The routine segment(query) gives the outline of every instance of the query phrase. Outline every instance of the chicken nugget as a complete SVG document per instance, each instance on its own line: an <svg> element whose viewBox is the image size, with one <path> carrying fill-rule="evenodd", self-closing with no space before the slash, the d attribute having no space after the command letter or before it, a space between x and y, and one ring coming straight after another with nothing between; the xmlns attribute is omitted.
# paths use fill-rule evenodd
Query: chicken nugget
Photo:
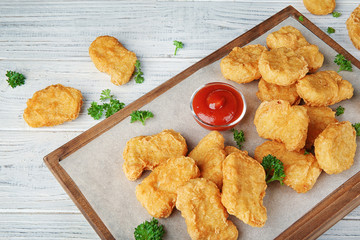
<svg viewBox="0 0 360 240"><path fill-rule="evenodd" d="M255 114L254 123L259 136L265 138L284 143L288 151L301 150L304 147L307 135L309 119L306 108L298 105L292 106L287 101L279 100L275 100L269 102L265 101L260 104Z"/></svg>
<svg viewBox="0 0 360 240"><path fill-rule="evenodd" d="M271 33L267 36L266 41L267 46L271 49L283 47L290 48L294 50L295 50L301 47L310 45L305 38L301 33L299 30L292 26L286 26L282 27L277 31Z"/></svg>
<svg viewBox="0 0 360 240"><path fill-rule="evenodd" d="M263 167L254 159L243 152L234 152L227 156L223 163L223 183L221 201L229 213L230 214L234 215L245 223L255 227L263 227L267 219L267 213L266 209L263 205L263 200L267 186L265 179L266 175Z"/></svg>
<svg viewBox="0 0 360 240"><path fill-rule="evenodd" d="M360 4L358 7L354 9L349 18L347 19L346 24L348 30L348 34L353 44L356 48L360 50Z"/></svg>
<svg viewBox="0 0 360 240"><path fill-rule="evenodd" d="M269 51L264 51L261 55L259 62L259 70L264 80L271 83L283 86L288 86L293 84L299 79L303 78L307 73L309 71L307 62L305 61L304 57L298 54L293 50L289 48L282 47L280 48L276 48Z"/></svg>
<svg viewBox="0 0 360 240"><path fill-rule="evenodd" d="M281 86L267 82L261 78L258 84L258 91L256 95L261 101L282 100L288 101L291 105L298 105L301 99L296 90L296 88L295 84L294 84L287 86Z"/></svg>
<svg viewBox="0 0 360 240"><path fill-rule="evenodd" d="M138 200L151 216L158 218L166 218L171 214L176 202L176 192L177 188L185 184L190 179L200 177L200 172L194 160L188 157L179 157L175 158L171 158L154 169L155 170L136 187L136 196Z"/></svg>
<svg viewBox="0 0 360 240"><path fill-rule="evenodd" d="M258 63L261 53L267 49L261 45L249 45L241 48L237 47L233 48L231 52L226 57L222 59L220 65L222 74L225 78L233 81L239 83L247 83L252 81L261 77L258 67Z"/></svg>
<svg viewBox="0 0 360 240"><path fill-rule="evenodd" d="M201 177L208 179L212 181L221 189L222 183L222 163L226 156L224 149L224 137L217 131L212 131L201 140L198 144L188 155L190 157L195 160L196 163L199 168L201 173Z"/></svg>
<svg viewBox="0 0 360 240"><path fill-rule="evenodd" d="M320 133L331 123L339 122L338 121L335 117L335 113L331 108L327 107L313 107L305 105L303 106L307 109L307 113L308 115L310 120L308 128L308 132L306 142L306 146L305 144L306 149L310 149L313 145L315 140Z"/></svg>
<svg viewBox="0 0 360 240"><path fill-rule="evenodd" d="M127 83L130 79L135 69L135 64L137 59L136 54L132 52L127 50L116 38L109 36L99 36L92 42L89 48L89 54L91 58L97 69L101 72L105 72L111 76L111 82L116 85L121 85Z"/></svg>
<svg viewBox="0 0 360 240"><path fill-rule="evenodd" d="M351 83L346 80L343 80L339 74L334 71L321 71L314 74L310 74L305 77L301 79L296 83L296 87L297 91L300 96L304 100L307 105L312 106L326 106L334 104L346 99L350 99L353 95L354 90Z"/></svg>
<svg viewBox="0 0 360 240"><path fill-rule="evenodd" d="M314 143L315 149L315 155L320 166L326 173L331 174L336 174L344 171L350 168L353 164L357 145L356 144L356 132L354 128L349 121L343 121L345 122L332 123L328 125L322 133L316 138Z"/></svg>
<svg viewBox="0 0 360 240"><path fill-rule="evenodd" d="M233 146L226 146L224 150L225 150L226 154L226 156L230 155L232 153L237 152L242 153L248 155L248 152L243 150L241 150Z"/></svg>
<svg viewBox="0 0 360 240"><path fill-rule="evenodd" d="M332 13L336 6L336 4L335 0L303 0L304 5L309 12L315 15L326 15L330 13Z"/></svg>
<svg viewBox="0 0 360 240"><path fill-rule="evenodd" d="M129 140L126 144L125 148L123 152L123 160L124 158L123 170L126 176L129 180L133 181L139 178L144 170L152 170L156 167L161 163L166 161L172 157L176 157L185 156L187 152L187 147L185 139L181 135L181 134L173 130L166 129L161 132L157 134L150 136L143 136L135 137Z"/></svg>
<svg viewBox="0 0 360 240"><path fill-rule="evenodd" d="M310 190L314 185L317 179L322 171L316 159L313 154L309 153L305 155L304 149L299 152L293 151L289 151L286 149L284 144L273 141L267 141L262 144L255 149L255 154L254 158L261 163L264 157L270 154L274 156L282 162L284 167L285 176L284 180L284 184L292 188L299 193L304 193Z"/></svg>
<svg viewBox="0 0 360 240"><path fill-rule="evenodd" d="M226 240L238 239L238 231L235 225L229 220L227 220L228 214L221 202L220 192L216 185L212 181L202 178L190 179L186 184L177 189L177 193L176 208L181 211L181 214L185 219L187 230L192 240L205 240L209 239Z"/></svg>
<svg viewBox="0 0 360 240"><path fill-rule="evenodd" d="M315 72L321 67L322 67L324 60L324 55L320 52L318 47L315 45L307 45L309 46L304 46L299 48L296 50L294 51L298 54L304 57L305 61L308 63L308 68L310 73L314 73Z"/></svg>
<svg viewBox="0 0 360 240"><path fill-rule="evenodd" d="M24 111L23 117L27 124L31 127L38 128L36 127L52 126L61 124L67 121L75 120L79 115L79 114L83 101L82 102L83 97L80 91L74 88L64 86L60 84L56 84L47 87L34 93L32 98L27 101L27 107Z"/></svg>

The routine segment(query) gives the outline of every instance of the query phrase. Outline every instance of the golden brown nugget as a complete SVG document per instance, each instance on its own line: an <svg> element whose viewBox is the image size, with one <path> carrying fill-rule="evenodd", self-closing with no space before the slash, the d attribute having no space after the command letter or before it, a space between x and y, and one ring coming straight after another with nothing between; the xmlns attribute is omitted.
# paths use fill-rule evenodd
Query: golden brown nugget
<svg viewBox="0 0 360 240"><path fill-rule="evenodd" d="M314 147L315 145L315 155L320 166L326 173L331 174L336 174L344 171L350 168L353 164L357 145L356 144L356 132L349 121L343 121L345 122L333 123L329 124L325 129L315 140Z"/></svg>
<svg viewBox="0 0 360 240"><path fill-rule="evenodd" d="M356 48L360 50L360 5L356 8L355 8L346 22L346 25L348 30L348 34L353 44Z"/></svg>
<svg viewBox="0 0 360 240"><path fill-rule="evenodd" d="M74 120L78 117L83 101L82 102L83 97L80 91L74 88L64 86L60 84L56 84L47 87L34 93L32 98L27 101L27 107L24 111L23 117L27 124L31 127L38 128L36 127L53 126L58 125L68 121Z"/></svg>
<svg viewBox="0 0 360 240"><path fill-rule="evenodd" d="M304 193L308 191L313 187L322 171L315 157L310 153L305 155L303 149L299 152L293 151L289 151L286 149L284 144L273 141L267 141L262 144L255 149L255 154L254 158L261 163L264 157L270 154L274 156L282 162L284 166L285 177L283 183L292 188L299 193Z"/></svg>
<svg viewBox="0 0 360 240"><path fill-rule="evenodd" d="M97 69L101 72L105 72L111 76L111 82L116 85L121 85L127 83L130 79L135 69L135 63L137 59L136 55L132 52L127 50L116 38L109 36L100 36L95 39L91 44L89 48L89 54Z"/></svg>
<svg viewBox="0 0 360 240"><path fill-rule="evenodd" d="M287 86L280 86L275 84L269 83L262 79L261 78L258 84L258 91L256 94L258 98L262 101L280 100L284 100L289 102L292 105L298 105L301 99L296 90L296 88L295 84L294 84Z"/></svg>
<svg viewBox="0 0 360 240"><path fill-rule="evenodd" d="M158 218L166 218L171 214L176 202L176 195L177 188L185 184L189 179L200 177L200 171L196 165L194 160L188 157L169 158L166 162L161 164L153 170L148 177L145 178L136 188L136 196L138 200L151 216Z"/></svg>
<svg viewBox="0 0 360 240"><path fill-rule="evenodd" d="M295 50L302 47L310 45L300 31L294 27L290 26L284 26L279 29L279 30L269 34L266 39L266 43L269 48L271 49L283 47L290 48L294 50Z"/></svg>
<svg viewBox="0 0 360 240"><path fill-rule="evenodd" d="M314 74L310 74L305 77L301 79L296 83L296 87L297 91L300 96L304 100L307 105L312 106L326 106L334 104L346 99L350 99L353 95L354 90L352 84L346 80L342 79L340 75L334 71L321 71Z"/></svg>
<svg viewBox="0 0 360 240"><path fill-rule="evenodd" d="M222 177L223 179L222 170L222 163L226 156L224 149L224 137L217 131L212 131L202 139L194 149L190 152L188 156L195 160L196 163L200 170L202 177L208 179L212 181L221 189L222 185Z"/></svg>
<svg viewBox="0 0 360 240"><path fill-rule="evenodd" d="M259 70L264 80L271 83L283 86L288 86L293 84L299 79L303 78L309 70L308 65L303 56L298 54L293 50L289 48L282 47L280 48L276 48L269 51L264 51L261 55L259 62Z"/></svg>
<svg viewBox="0 0 360 240"><path fill-rule="evenodd" d="M284 143L288 151L301 150L305 145L308 130L309 118L305 107L296 105L292 107L287 101L279 100L275 100L269 102L265 101L260 104L255 114L254 123L259 136L265 138Z"/></svg>
<svg viewBox="0 0 360 240"><path fill-rule="evenodd" d="M335 0L303 0L303 2L307 10L311 13L315 15L326 15L333 12L336 6L336 4Z"/></svg>
<svg viewBox="0 0 360 240"><path fill-rule="evenodd" d="M304 46L295 50L296 53L304 57L305 60L308 64L308 68L310 73L314 73L315 72L321 67L322 67L324 60L324 55L320 52L318 47L315 45L307 45L309 46Z"/></svg>
<svg viewBox="0 0 360 240"><path fill-rule="evenodd" d="M187 230L192 240L206 240L210 239L225 240L234 240L238 238L238 231L235 225L229 220L227 220L228 214L221 202L220 192L216 185L212 181L202 178L190 179L186 184L177 189L177 193L176 208L181 211L181 214L185 219Z"/></svg>
<svg viewBox="0 0 360 240"><path fill-rule="evenodd" d="M230 154L235 152L242 153L246 155L248 155L248 152L246 151L241 150L233 146L226 146L224 150L225 150L226 154L226 156L230 155Z"/></svg>
<svg viewBox="0 0 360 240"><path fill-rule="evenodd" d="M305 144L306 149L311 149L317 136L331 123L339 122L338 121L335 117L335 113L331 108L327 107L313 107L305 105L303 106L307 109L307 113L308 115L310 120L308 128L308 132L306 142L306 146Z"/></svg>
<svg viewBox="0 0 360 240"><path fill-rule="evenodd" d="M223 183L221 201L229 213L230 214L234 215L245 223L255 227L263 227L267 219L267 213L266 209L263 205L263 200L267 186L265 179L266 175L264 169L259 162L244 153L238 152L234 152L227 156L223 163Z"/></svg>
<svg viewBox="0 0 360 240"><path fill-rule="evenodd" d="M133 181L139 178L144 170L152 170L156 167L163 162L167 161L170 157L176 157L185 156L187 152L187 147L185 139L181 135L181 134L173 130L166 129L161 132L157 134L150 136L143 136L135 137L129 140L126 144L123 154L124 163L123 166L123 170L126 176L129 180Z"/></svg>
<svg viewBox="0 0 360 240"><path fill-rule="evenodd" d="M222 59L220 65L222 74L225 78L233 81L239 83L247 83L260 78L261 76L258 67L258 63L261 53L267 49L263 45L249 45L241 48L237 47L233 48L231 52L226 57Z"/></svg>

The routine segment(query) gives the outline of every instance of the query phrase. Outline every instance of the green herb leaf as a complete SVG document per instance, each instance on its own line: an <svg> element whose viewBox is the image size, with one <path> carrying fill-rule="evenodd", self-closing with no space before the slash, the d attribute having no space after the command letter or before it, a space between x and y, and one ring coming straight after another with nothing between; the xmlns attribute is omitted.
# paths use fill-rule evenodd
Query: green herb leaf
<svg viewBox="0 0 360 240"><path fill-rule="evenodd" d="M338 116L342 115L344 112L345 108L341 107L343 106L338 106L336 110L336 111L335 115Z"/></svg>
<svg viewBox="0 0 360 240"><path fill-rule="evenodd" d="M7 71L6 76L8 77L7 81L9 85L13 88L23 85L25 83L25 79L26 79L24 75L20 73L13 71Z"/></svg>
<svg viewBox="0 0 360 240"><path fill-rule="evenodd" d="M125 107L125 104L116 99L114 99L114 95L109 94L112 92L108 89L106 89L101 92L100 100L104 102L104 101L109 100L109 103L104 103L100 105L96 102L92 102L90 107L88 109L88 115L92 116L95 120L99 120L102 116L105 109L105 117L107 118L120 110Z"/></svg>
<svg viewBox="0 0 360 240"><path fill-rule="evenodd" d="M158 220L154 218L152 218L151 222L146 221L135 228L134 234L135 240L162 240L163 234L164 236L165 231L163 226L158 224Z"/></svg>
<svg viewBox="0 0 360 240"><path fill-rule="evenodd" d="M151 118L155 117L154 116L152 112L148 111L145 111L137 110L135 111L134 111L130 114L131 118L130 122L132 123L136 121L141 121L144 126L145 124L146 119Z"/></svg>
<svg viewBox="0 0 360 240"><path fill-rule="evenodd" d="M348 71L352 72L352 68L351 61L347 60L342 54L337 54L335 57L334 61L339 67L340 65L338 72L343 71Z"/></svg>
<svg viewBox="0 0 360 240"><path fill-rule="evenodd" d="M356 123L354 124L351 125L355 128L356 134L356 136L360 136L360 123Z"/></svg>
<svg viewBox="0 0 360 240"><path fill-rule="evenodd" d="M95 102L92 102L90 107L86 110L88 110L88 115L89 115L95 119L95 120L99 120L103 114L103 109L104 111L103 105L99 105Z"/></svg>
<svg viewBox="0 0 360 240"><path fill-rule="evenodd" d="M143 83L144 81L143 72L141 70L140 61L138 60L136 60L135 67L136 69L135 76L134 78L136 83Z"/></svg>
<svg viewBox="0 0 360 240"><path fill-rule="evenodd" d="M335 29L331 27L328 27L327 29L327 33L329 33L330 34L335 33Z"/></svg>
<svg viewBox="0 0 360 240"><path fill-rule="evenodd" d="M178 49L183 48L183 43L179 41L175 40L173 41L173 45L175 45L176 46L174 55L176 55Z"/></svg>
<svg viewBox="0 0 360 240"><path fill-rule="evenodd" d="M111 90L110 89L106 89L101 92L100 100L103 101L107 100L108 99L113 99L114 95L110 95Z"/></svg>
<svg viewBox="0 0 360 240"><path fill-rule="evenodd" d="M336 18L340 17L342 14L338 12L334 11L333 13L332 11L332 16Z"/></svg>
<svg viewBox="0 0 360 240"><path fill-rule="evenodd" d="M243 148L242 147L242 143L245 142L245 138L244 133L242 130L238 131L239 130L232 129L231 131L233 132L233 136L236 143L239 149Z"/></svg>
<svg viewBox="0 0 360 240"><path fill-rule="evenodd" d="M298 20L302 22L304 21L304 20L303 16L299 16Z"/></svg>
<svg viewBox="0 0 360 240"><path fill-rule="evenodd" d="M273 155L269 154L263 158L261 165L262 165L266 173L266 182L269 183L273 181L279 181L283 186L283 181L286 175L285 175L283 163Z"/></svg>
<svg viewBox="0 0 360 240"><path fill-rule="evenodd" d="M307 155L311 153L309 152L308 152L305 148L304 155Z"/></svg>

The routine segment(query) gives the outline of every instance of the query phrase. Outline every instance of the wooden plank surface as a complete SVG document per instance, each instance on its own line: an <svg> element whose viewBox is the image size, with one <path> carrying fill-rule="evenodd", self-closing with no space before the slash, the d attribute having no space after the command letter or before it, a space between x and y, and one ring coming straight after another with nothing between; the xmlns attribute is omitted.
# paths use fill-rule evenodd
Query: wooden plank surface
<svg viewBox="0 0 360 240"><path fill-rule="evenodd" d="M290 4L299 10L325 32L329 25L337 30L331 37L357 58L360 59L360 52L354 48L349 39L344 24L349 14L359 3L354 0L337 1L337 10L344 15L337 19L329 16L315 16L308 13L300 1L266 1L192 2L180 1L142 2L122 1L7 1L2 0L0 11L0 74L4 77L6 70L19 70L27 76L27 84L12 90L3 79L0 84L0 134L0 239L95 239L99 238L48 170L42 161L43 156L97 123L86 114L86 110L92 101L98 100L101 89L109 88L122 100L128 104L192 64ZM26 100L37 90L54 83L61 83L81 89L86 99L80 117L75 121L51 128L31 129L22 121L22 112L26 105ZM132 82L119 88L111 84L108 76L97 71L88 57L87 49L92 39L103 34L115 35L127 47L135 52L141 60L146 80L141 86ZM323 235L319 239L360 239L360 208L358 207ZM172 56L174 48L171 42L175 39L183 41L186 48L179 50L177 57Z"/></svg>

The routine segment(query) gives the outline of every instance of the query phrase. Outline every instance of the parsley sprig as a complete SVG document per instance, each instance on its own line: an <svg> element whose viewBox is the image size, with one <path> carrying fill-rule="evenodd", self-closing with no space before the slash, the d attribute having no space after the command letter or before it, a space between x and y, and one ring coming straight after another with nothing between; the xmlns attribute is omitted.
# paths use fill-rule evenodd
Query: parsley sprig
<svg viewBox="0 0 360 240"><path fill-rule="evenodd" d="M283 163L273 155L270 154L266 156L263 159L261 164L265 170L266 174L266 183L269 183L273 181L279 181L283 186L283 181L286 175L285 175Z"/></svg>
<svg viewBox="0 0 360 240"><path fill-rule="evenodd" d="M330 34L335 33L335 29L331 27L328 27L327 29L327 33L329 33Z"/></svg>
<svg viewBox="0 0 360 240"><path fill-rule="evenodd" d="M178 49L183 48L183 43L180 41L175 40L173 41L173 45L175 45L176 49L175 47L175 51L174 55L176 55Z"/></svg>
<svg viewBox="0 0 360 240"><path fill-rule="evenodd" d="M304 21L304 20L303 16L299 16L298 20L302 22Z"/></svg>
<svg viewBox="0 0 360 240"><path fill-rule="evenodd" d="M355 128L356 134L356 136L360 136L360 122L358 123L353 124L351 125Z"/></svg>
<svg viewBox="0 0 360 240"><path fill-rule="evenodd" d="M342 54L337 54L335 57L334 62L339 66L341 67L339 68L338 72L343 71L348 71L352 72L352 68L351 61L347 60Z"/></svg>
<svg viewBox="0 0 360 240"><path fill-rule="evenodd" d="M96 120L98 120L103 116L104 110L105 112L105 117L107 118L117 112L123 108L124 108L125 104L114 98L114 95L111 95L111 93L110 89L106 89L101 92L100 99L100 101L104 102L108 100L109 100L109 103L104 103L100 105L96 102L92 102L90 107L88 109L88 114Z"/></svg>
<svg viewBox="0 0 360 240"><path fill-rule="evenodd" d="M242 147L242 143L245 142L245 138L244 133L242 130L239 131L235 129L230 130L233 132L233 136L236 143L239 149L243 148Z"/></svg>
<svg viewBox="0 0 360 240"><path fill-rule="evenodd" d="M144 110L138 110L134 111L130 114L131 118L130 122L132 123L138 121L142 122L143 125L145 125L145 121L149 118L153 118L154 116L152 112Z"/></svg>
<svg viewBox="0 0 360 240"><path fill-rule="evenodd" d="M139 225L135 228L134 234L135 240L162 240L162 238L165 232L163 225L159 224L158 225L158 220L154 218L152 218L151 222L147 221Z"/></svg>
<svg viewBox="0 0 360 240"><path fill-rule="evenodd" d="M26 77L22 74L14 71L7 71L6 76L7 77L8 77L7 81L9 85L13 88L17 87L18 86L24 85Z"/></svg>
<svg viewBox="0 0 360 240"><path fill-rule="evenodd" d="M338 12L334 11L333 13L332 11L332 16L336 18L340 17L342 14Z"/></svg>
<svg viewBox="0 0 360 240"><path fill-rule="evenodd" d="M344 112L345 108L341 106L339 106L336 108L336 112L335 115L338 116L342 115Z"/></svg>
<svg viewBox="0 0 360 240"><path fill-rule="evenodd" d="M136 69L135 76L134 78L136 83L143 83L144 81L143 72L141 70L140 61L138 60L136 60L135 67Z"/></svg>

